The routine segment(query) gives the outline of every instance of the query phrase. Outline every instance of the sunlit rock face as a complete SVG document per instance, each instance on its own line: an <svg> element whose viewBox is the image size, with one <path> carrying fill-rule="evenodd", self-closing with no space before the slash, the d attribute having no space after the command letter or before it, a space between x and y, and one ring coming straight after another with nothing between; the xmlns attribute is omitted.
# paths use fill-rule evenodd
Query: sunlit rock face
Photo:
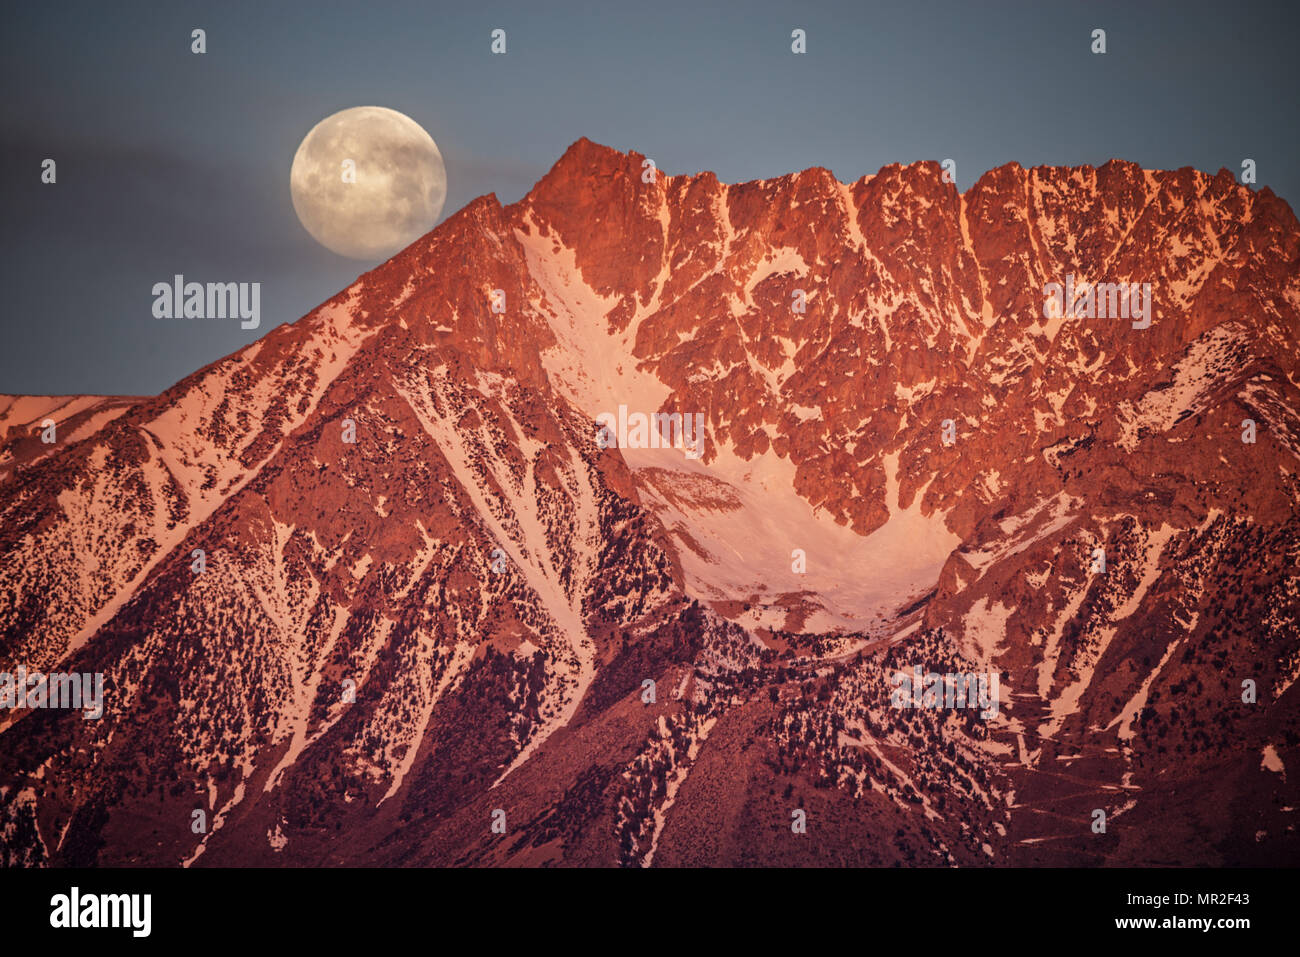
<svg viewBox="0 0 1300 957"><path fill-rule="evenodd" d="M0 669L104 674L104 716L47 708L0 710L0 815L8 864L541 864L653 866L731 864L1278 864L1295 860L1296 675L1300 675L1297 370L1300 226L1279 198L1189 170L1157 173L1115 160L1100 168L996 168L960 195L934 163L894 166L845 185L821 168L747 185L648 171L643 158L579 140L520 203L481 197L313 312L149 399L0 399ZM1134 283L1151 289L1145 318L1071 302L1068 316L1048 306L1050 288ZM703 425L698 444L673 441L672 418ZM965 675L975 692L961 703L943 689Z"/></svg>

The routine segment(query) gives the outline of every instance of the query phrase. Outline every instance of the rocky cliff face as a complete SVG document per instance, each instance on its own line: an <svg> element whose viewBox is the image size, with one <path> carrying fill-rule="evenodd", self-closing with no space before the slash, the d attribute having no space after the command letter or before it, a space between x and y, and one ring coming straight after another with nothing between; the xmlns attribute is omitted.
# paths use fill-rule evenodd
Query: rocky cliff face
<svg viewBox="0 0 1300 957"><path fill-rule="evenodd" d="M0 831L8 864L193 864L1272 863L1295 859L1297 726L1300 403L1300 225L1279 198L1189 170L1000 167L960 195L933 163L891 168L846 185L819 168L769 181L725 186L712 175L643 177L642 158L579 140L519 204L483 198L307 316L147 400L13 398L0 405L0 668L104 674L104 717L51 709L0 711ZM996 710L893 706L897 672L997 675ZM1143 318L1116 314L1118 283L1150 290ZM687 427L663 444L636 422L657 413ZM1045 310L1051 283L1088 293Z"/></svg>

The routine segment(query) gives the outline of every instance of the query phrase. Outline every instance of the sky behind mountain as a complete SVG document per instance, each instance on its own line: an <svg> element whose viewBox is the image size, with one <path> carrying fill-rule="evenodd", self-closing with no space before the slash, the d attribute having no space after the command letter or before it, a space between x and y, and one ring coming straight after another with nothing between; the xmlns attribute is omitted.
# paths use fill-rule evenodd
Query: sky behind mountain
<svg viewBox="0 0 1300 957"><path fill-rule="evenodd" d="M0 72L9 95L0 104L4 274L9 314L0 364L0 393L150 393L310 310L369 267L320 248L298 224L289 198L288 169L301 138L324 116L354 105L382 105L406 113L427 129L444 152L449 182L444 218L484 192L515 202L579 136L651 156L669 175L710 170L732 183L823 165L846 182L893 162L954 159L961 190L998 165L1098 165L1115 156L1152 168L1196 167L1210 173L1255 159L1259 180L1294 205L1300 190L1293 39L1300 16L1291 4L906 4L665 3L593 10L581 3L485 4L458 10L394 2L366 4L177 3L154 7L56 3L9 6L0 17ZM152 316L152 285L180 273L192 281L261 282L261 328L242 330L238 322L157 320ZM508 54L490 54L490 31L507 30ZM807 30L807 54L790 53L790 31ZM41 184L41 161L58 160L58 183ZM1107 30L1107 54L1090 52L1092 29ZM206 30L207 53L191 54L190 31Z"/></svg>

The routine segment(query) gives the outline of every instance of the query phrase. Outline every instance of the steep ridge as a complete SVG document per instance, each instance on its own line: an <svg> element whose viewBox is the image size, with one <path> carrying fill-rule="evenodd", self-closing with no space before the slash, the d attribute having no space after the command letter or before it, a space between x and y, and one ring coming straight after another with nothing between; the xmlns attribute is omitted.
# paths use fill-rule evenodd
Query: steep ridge
<svg viewBox="0 0 1300 957"><path fill-rule="evenodd" d="M763 182L724 186L712 175L643 177L643 158L579 140L519 204L483 197L315 311L148 400L8 399L0 409L0 668L103 672L105 718L42 709L0 713L0 825L7 863L392 863L661 865L715 863L1268 863L1294 854L1294 788L1284 771L1297 755L1297 351L1300 227L1281 199L1190 170L1154 173L1120 161L1076 169L999 167L960 195L932 162L890 167L846 185L819 168ZM996 716L890 707L891 674L914 666L1001 675ZM1080 283L1150 283L1150 323L1047 315L1043 288L1070 276ZM703 416L698 459L685 447L608 447L596 423L620 411ZM822 837L800 841L788 824L801 807ZM51 446L32 432L46 415L60 422ZM1105 835L1089 828L1098 807L1113 821ZM1242 702L1243 680L1256 682L1258 703Z"/></svg>

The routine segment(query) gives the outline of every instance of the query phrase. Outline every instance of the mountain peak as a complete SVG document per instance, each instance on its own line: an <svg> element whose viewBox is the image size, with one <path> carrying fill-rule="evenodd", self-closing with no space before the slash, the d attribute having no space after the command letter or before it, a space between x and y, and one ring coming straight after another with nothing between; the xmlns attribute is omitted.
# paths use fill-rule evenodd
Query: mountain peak
<svg viewBox="0 0 1300 957"><path fill-rule="evenodd" d="M554 186L613 172L624 165L630 171L635 164L639 170L640 154L621 152L613 148L595 142L584 136L575 141L555 163L533 190Z"/></svg>
<svg viewBox="0 0 1300 957"><path fill-rule="evenodd" d="M1295 484L1300 228L1281 199L1190 170L1145 172L1134 164L990 169L961 202L933 160L891 165L846 185L821 166L727 187L711 173L646 176L644 158L582 137L520 203L483 195L318 309L149 400L0 398L0 670L76 667L113 679L100 722L0 709L0 864L253 864L736 864L690 823L751 806L744 862L799 861L801 843L767 836L793 783L817 788L824 821L858 821L845 863L1144 862L1150 833L1179 864L1267 863L1295 857L1278 807L1294 806L1274 771L1296 760L1282 733L1296 723L1294 582L1276 569L1293 561L1300 496ZM926 665L953 676L999 676L987 714L958 721L923 702L901 714L889 676ZM1253 824L1228 842L1195 827L1168 834L1170 802L1211 815L1227 795ZM1250 723L1218 678L1225 661L1249 661L1263 692ZM1128 800L1115 843L1097 844L1086 812L1106 793ZM186 827L195 794L225 823L200 836ZM1046 288L1074 276L1070 316L1047 312ZM509 842L488 831L482 808L512 807ZM1071 813L1047 820L1017 794L1040 794Z"/></svg>

